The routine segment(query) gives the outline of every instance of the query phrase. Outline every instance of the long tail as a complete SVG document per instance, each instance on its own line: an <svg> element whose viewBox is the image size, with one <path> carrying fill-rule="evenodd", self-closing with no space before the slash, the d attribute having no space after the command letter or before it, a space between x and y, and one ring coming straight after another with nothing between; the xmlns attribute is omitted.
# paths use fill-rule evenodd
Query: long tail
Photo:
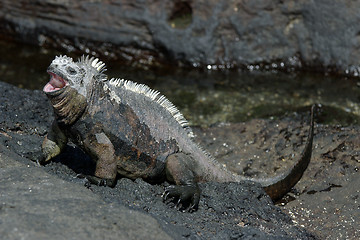
<svg viewBox="0 0 360 240"><path fill-rule="evenodd" d="M313 105L311 109L311 113L310 126L309 132L305 147L298 162L290 169L283 174L273 178L265 179L261 179L255 180L262 185L267 194L270 196L273 201L277 200L284 196L288 192L289 192L294 185L300 180L310 161L312 153L312 147L314 131L314 115L315 105Z"/></svg>

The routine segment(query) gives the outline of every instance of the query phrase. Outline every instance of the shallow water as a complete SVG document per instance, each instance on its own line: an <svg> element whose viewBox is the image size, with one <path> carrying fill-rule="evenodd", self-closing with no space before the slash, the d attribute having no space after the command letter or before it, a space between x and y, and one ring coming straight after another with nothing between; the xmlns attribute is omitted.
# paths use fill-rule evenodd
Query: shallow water
<svg viewBox="0 0 360 240"><path fill-rule="evenodd" d="M219 122L236 122L245 121L254 118L271 118L294 112L303 112L309 110L308 106L314 103L321 103L323 107L318 122L346 125L357 124L360 113L360 83L355 79L348 79L339 77L325 76L324 74L306 73L264 72L219 71L199 69L177 69L145 70L133 69L126 66L122 66L117 62L104 60L107 64L109 77L118 77L132 80L140 83L144 83L166 95L181 111L189 121L191 125L200 125L204 126ZM41 90L49 79L46 68L55 56L66 53L43 48L6 42L0 42L0 80L22 88Z"/></svg>

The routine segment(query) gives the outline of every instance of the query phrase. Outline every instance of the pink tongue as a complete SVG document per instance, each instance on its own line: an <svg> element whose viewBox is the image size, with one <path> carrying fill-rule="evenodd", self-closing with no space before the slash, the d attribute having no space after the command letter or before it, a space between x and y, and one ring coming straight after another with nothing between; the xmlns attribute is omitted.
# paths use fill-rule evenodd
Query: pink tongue
<svg viewBox="0 0 360 240"><path fill-rule="evenodd" d="M55 88L63 88L66 84L64 80L60 77L56 75L52 75L51 79L49 83L51 85Z"/></svg>

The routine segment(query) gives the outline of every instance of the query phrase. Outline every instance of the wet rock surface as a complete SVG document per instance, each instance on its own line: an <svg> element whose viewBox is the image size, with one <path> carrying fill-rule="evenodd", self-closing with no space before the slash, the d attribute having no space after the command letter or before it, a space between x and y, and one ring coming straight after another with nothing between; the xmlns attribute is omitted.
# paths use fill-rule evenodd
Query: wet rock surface
<svg viewBox="0 0 360 240"><path fill-rule="evenodd" d="M312 159L302 178L295 186L290 193L277 203L283 211L289 214L297 226L303 226L321 239L356 239L360 238L360 232L357 223L360 218L360 192L359 187L360 177L359 173L360 165L360 147L359 126L352 126L346 127L322 125L321 122L316 125L313 149ZM274 176L282 172L294 163L301 153L307 131L308 119L307 112L289 115L281 120L271 120L255 119L245 123L233 124L221 124L205 130L197 131L201 144L217 159L231 170L252 177ZM319 120L323 118L321 111L319 111L316 119Z"/></svg>
<svg viewBox="0 0 360 240"><path fill-rule="evenodd" d="M25 0L16 1L4 0L0 9L0 35L4 38L11 38L44 46L52 46L72 51L94 53L92 49L96 49L97 54L109 56L142 65L155 65L159 63L177 62L194 66L205 66L216 69L220 68L243 67L250 70L263 69L277 69L288 70L300 68L319 70L329 70L359 76L358 60L360 57L358 35L360 30L359 17L355 9L359 9L360 2L339 0L330 3L324 0L312 1L308 0L294 1L266 1L262 0L252 1L238 0L232 1L204 0L148 1L135 0L109 1L82 1L70 2L66 0L55 1L51 0L36 2Z"/></svg>
<svg viewBox="0 0 360 240"><path fill-rule="evenodd" d="M85 187L84 180L76 177L78 173L91 174L95 165L81 151L70 144L62 155L47 165L40 167L30 160L38 157L42 140L53 118L51 108L45 96L39 91L24 90L0 82L0 162L1 180L0 234L12 240L24 236L33 239L45 239L49 236L77 236L95 239L104 236L123 239L146 237L157 239L167 238L212 239L311 239L316 237L334 239L346 236L356 239L359 235L356 222L359 217L359 183L358 170L360 166L359 160L358 127L338 128L318 124L314 141L314 156L303 178L287 197L288 203L283 207L274 206L259 185L251 182L221 184L217 183L201 184L202 195L198 211L194 213L181 212L172 207L173 203L164 204L161 195L167 183L153 185L140 180L119 179L115 189L95 186ZM305 143L308 127L308 109L302 113L290 115L279 120L253 120L246 123L214 125L207 129L195 128L198 142L231 170L245 175L254 176L276 175L292 164L298 157Z"/></svg>

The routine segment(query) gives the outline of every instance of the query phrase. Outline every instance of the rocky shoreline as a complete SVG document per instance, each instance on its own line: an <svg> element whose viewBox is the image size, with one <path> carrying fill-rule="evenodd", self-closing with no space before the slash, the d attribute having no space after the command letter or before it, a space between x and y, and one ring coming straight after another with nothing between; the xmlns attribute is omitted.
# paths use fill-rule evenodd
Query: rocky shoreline
<svg viewBox="0 0 360 240"><path fill-rule="evenodd" d="M220 184L216 183L201 184L202 194L199 210L194 213L183 213L162 202L161 195L166 184L153 185L140 180L119 179L115 189L93 186L86 188L82 179L75 178L77 173L92 173L94 165L81 151L70 144L65 153L49 164L39 167L35 162L43 138L53 118L52 110L43 92L20 89L0 81L0 172L0 235L10 239L17 239L21 237L28 239L61 239L75 237L79 238L96 239L104 236L108 239L138 239L144 236L150 239L305 239L325 238L334 239L343 236L353 240L360 234L355 219L359 219L359 179L360 139L357 134L360 129L356 127L343 128L339 131L336 127L317 125L313 158L303 178L287 197L289 203L282 207L275 206L260 186L252 182ZM199 143L230 169L244 174L260 177L267 174L277 174L292 164L303 145L306 137L308 116L299 114L279 120L254 120L245 123L221 124L205 129L195 128Z"/></svg>
<svg viewBox="0 0 360 240"><path fill-rule="evenodd" d="M109 235L109 239L137 239L147 235L155 239L170 237L176 239L197 237L203 239L237 236L277 239L279 237L312 239L313 237L303 229L293 225L290 218L271 202L260 186L253 183L229 184L202 184L202 200L200 209L195 213L182 213L162 202L163 185L151 185L141 180L133 181L126 179L120 179L115 189L93 186L86 188L82 179L75 178L78 172L91 172L93 165L82 152L70 145L65 153L53 162L43 167L36 166L30 159L36 160L42 139L53 117L51 108L46 98L41 92L21 89L0 82L2 91L0 114L2 118L0 122L1 170L1 219L0 234L14 240L24 235L27 239L42 239L54 236L61 238L69 236L91 239Z"/></svg>

